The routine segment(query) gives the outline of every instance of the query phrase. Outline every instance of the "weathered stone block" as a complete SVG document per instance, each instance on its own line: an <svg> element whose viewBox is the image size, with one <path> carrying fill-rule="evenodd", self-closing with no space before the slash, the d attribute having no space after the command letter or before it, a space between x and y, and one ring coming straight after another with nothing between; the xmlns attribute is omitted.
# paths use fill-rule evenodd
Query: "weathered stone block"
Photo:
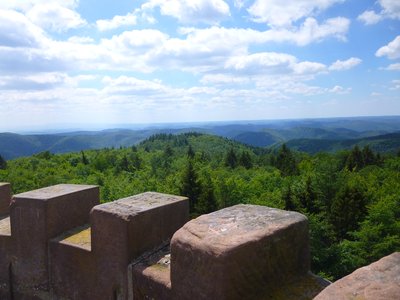
<svg viewBox="0 0 400 300"><path fill-rule="evenodd" d="M128 271L132 275L133 293L133 299L160 299L167 300L172 299L171 291L170 270L170 249L168 245L150 255L146 255L146 257L138 261L133 263L129 266Z"/></svg>
<svg viewBox="0 0 400 300"><path fill-rule="evenodd" d="M98 187L93 186L62 184L15 195L12 201L10 213L11 221L11 231L14 244L14 259L12 263L13 276L16 290L24 295L24 291L33 290L37 291L48 290L48 283L49 279L48 268L48 240L55 237L63 232L88 222L89 213L93 206L99 202L99 192Z"/></svg>
<svg viewBox="0 0 400 300"><path fill-rule="evenodd" d="M130 262L144 253L159 246L164 242L169 240L175 232L188 220L189 214L188 198L149 192L97 206L91 211L92 243L92 250L98 261L98 268L107 272L99 275L99 282L104 290L103 294L109 297L121 295L123 300L127 297L128 284L127 267Z"/></svg>
<svg viewBox="0 0 400 300"><path fill-rule="evenodd" d="M306 275L309 269L308 223L306 217L298 213L252 205L237 205L200 217L189 222L174 234L171 243L171 276L172 292L175 299L269 299L268 291L294 278Z"/></svg>
<svg viewBox="0 0 400 300"><path fill-rule="evenodd" d="M107 272L107 270L98 270L95 258L91 251L91 246L90 227L87 225L73 229L50 241L49 245L50 265L50 283L54 294L59 299L63 298L71 300L90 299L95 299L95 291L97 290L97 277L100 272ZM96 299L102 299L97 297Z"/></svg>
<svg viewBox="0 0 400 300"><path fill-rule="evenodd" d="M318 296L313 299L318 300L348 300L352 299L375 300L396 300L400 299L400 252L396 252L383 258L378 261L357 270L345 277L335 282L322 291Z"/></svg>
<svg viewBox="0 0 400 300"><path fill-rule="evenodd" d="M142 254L142 253L158 246L164 241L169 240L172 236L188 219L188 199L183 197L150 192L145 193L122 199L112 202L96 206L91 213L92 235L92 245L94 253L120 253L123 248L126 256L125 259L130 261Z"/></svg>
<svg viewBox="0 0 400 300"><path fill-rule="evenodd" d="M1 183L0 181L0 218L3 214L4 215L9 213L9 209L11 198L11 187L9 183Z"/></svg>
<svg viewBox="0 0 400 300"><path fill-rule="evenodd" d="M11 290L10 281L11 273L10 264L10 258L12 254L11 241L11 233L10 218L7 216L0 217L0 299L11 299L10 288Z"/></svg>

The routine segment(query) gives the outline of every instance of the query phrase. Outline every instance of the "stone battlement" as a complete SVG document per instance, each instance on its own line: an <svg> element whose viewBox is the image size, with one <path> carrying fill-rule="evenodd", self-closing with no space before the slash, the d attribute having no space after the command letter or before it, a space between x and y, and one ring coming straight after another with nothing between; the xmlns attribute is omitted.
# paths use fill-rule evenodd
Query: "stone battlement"
<svg viewBox="0 0 400 300"><path fill-rule="evenodd" d="M0 183L0 299L12 300L20 299L175 299L311 299L330 283L310 273L309 266L308 220L299 213L252 205L236 205L189 221L189 200L183 197L150 192L99 205L99 190L97 186L79 185L58 185L11 196L10 184Z"/></svg>

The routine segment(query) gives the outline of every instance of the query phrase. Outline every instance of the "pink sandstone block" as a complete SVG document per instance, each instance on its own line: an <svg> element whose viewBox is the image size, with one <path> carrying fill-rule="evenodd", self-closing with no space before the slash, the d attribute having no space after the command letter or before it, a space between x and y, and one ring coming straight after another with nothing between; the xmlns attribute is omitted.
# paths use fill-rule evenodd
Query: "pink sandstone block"
<svg viewBox="0 0 400 300"><path fill-rule="evenodd" d="M91 250L90 226L86 225L74 229L65 233L50 241L49 245L50 267L50 283L54 294L54 298L61 299L77 300L84 299L101 299L101 295L97 298L95 292L99 289L97 285L97 276L102 272L107 272L107 270L98 270L95 258Z"/></svg>
<svg viewBox="0 0 400 300"><path fill-rule="evenodd" d="M49 289L48 259L48 240L70 229L87 223L89 218L89 213L93 206L99 203L99 190L97 186L62 184L15 195L12 200L10 212L11 224L11 233L14 244L14 252L12 265L12 269L17 298L23 298L26 291L45 291Z"/></svg>
<svg viewBox="0 0 400 300"><path fill-rule="evenodd" d="M358 269L349 275L335 282L322 291L319 295L313 299L318 300L355 300L359 299L366 300L396 300L400 299L400 252L396 252L379 260L365 267Z"/></svg>
<svg viewBox="0 0 400 300"><path fill-rule="evenodd" d="M146 251L153 249L171 238L175 231L181 227L188 219L188 199L184 197L163 194L152 192L148 192L97 206L91 211L92 237L92 245L94 253L120 253L124 255L126 260L131 261Z"/></svg>
<svg viewBox="0 0 400 300"><path fill-rule="evenodd" d="M133 299L160 299L167 300L172 299L171 291L170 270L170 249L168 245L150 255L146 255L146 257L133 263L129 266L128 271L132 275L133 293Z"/></svg>
<svg viewBox="0 0 400 300"><path fill-rule="evenodd" d="M269 299L269 291L297 277L305 276L309 269L308 223L306 217L298 213L254 205L236 205L210 214L201 216L187 223L175 233L171 241L171 279L173 299Z"/></svg>
<svg viewBox="0 0 400 300"><path fill-rule="evenodd" d="M12 254L12 250L11 246L12 246L10 222L10 218L7 216L0 216L0 299L5 300L11 299L10 290L10 261Z"/></svg>
<svg viewBox="0 0 400 300"><path fill-rule="evenodd" d="M4 215L9 213L9 209L11 198L11 187L9 183L1 183L0 181L0 216Z"/></svg>
<svg viewBox="0 0 400 300"><path fill-rule="evenodd" d="M178 229L188 220L189 214L188 198L157 193L148 192L142 194L95 206L90 213L91 229L91 240L89 249L86 242L74 242L76 235L64 234L51 241L50 249L52 263L51 267L52 273L52 283L57 296L62 296L68 299L132 299L132 292L130 288L133 282L128 280L128 266L131 261L139 257L145 252L153 249L170 240L174 232Z"/></svg>

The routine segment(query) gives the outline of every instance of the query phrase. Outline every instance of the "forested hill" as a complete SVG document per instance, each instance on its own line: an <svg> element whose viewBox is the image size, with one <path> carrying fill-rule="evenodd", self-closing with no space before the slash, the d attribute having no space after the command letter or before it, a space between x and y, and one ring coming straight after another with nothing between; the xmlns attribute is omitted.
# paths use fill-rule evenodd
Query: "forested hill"
<svg viewBox="0 0 400 300"><path fill-rule="evenodd" d="M335 279L343 276L362 266L400 249L400 157L396 155L376 153L368 147L358 147L337 153L320 153L313 155L293 151L284 145L274 151L263 148L252 148L225 138L197 133L188 133L179 135L159 134L143 141L136 146L56 154L46 151L32 156L6 161L0 159L0 182L10 182L15 193L26 191L59 183L99 184L102 201L110 201L146 191L154 191L189 196L192 216L240 203L256 204L301 212L309 217L310 224L312 259L312 270L326 278Z"/></svg>
<svg viewBox="0 0 400 300"><path fill-rule="evenodd" d="M31 155L44 151L49 151L53 153L64 153L83 150L132 146L155 134L168 133L200 132L224 137L257 147L275 147L286 143L291 148L310 153L321 151L332 152L343 149L350 149L356 144L363 146L369 144L372 149L382 152L394 152L400 143L399 134L389 135L400 131L400 117L366 117L364 118L347 118L292 120L261 121L243 122L191 124L173 124L155 127L148 127L144 129L115 129L99 131L83 131L54 134L30 134L26 135L10 133L0 133L0 155L7 159Z"/></svg>
<svg viewBox="0 0 400 300"><path fill-rule="evenodd" d="M337 140L333 139L295 139L287 141L286 144L288 147L294 150L305 152L312 154L319 152L335 152L340 150L349 149L353 148L356 144L362 147L367 145L373 150L379 152L391 152L393 153L400 149L400 131L395 133L387 134L356 139Z"/></svg>

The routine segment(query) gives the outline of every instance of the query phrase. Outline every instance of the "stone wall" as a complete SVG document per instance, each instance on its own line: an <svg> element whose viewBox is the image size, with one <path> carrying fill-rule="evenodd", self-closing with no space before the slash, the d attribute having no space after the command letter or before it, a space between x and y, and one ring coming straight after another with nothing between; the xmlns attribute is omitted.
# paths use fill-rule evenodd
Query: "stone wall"
<svg viewBox="0 0 400 300"><path fill-rule="evenodd" d="M308 220L299 213L252 205L236 205L189 221L189 205L188 198L150 192L99 205L99 190L97 186L79 185L58 185L11 196L10 184L0 183L0 300L28 299L187 299L311 299L330 283L310 273L309 268Z"/></svg>

